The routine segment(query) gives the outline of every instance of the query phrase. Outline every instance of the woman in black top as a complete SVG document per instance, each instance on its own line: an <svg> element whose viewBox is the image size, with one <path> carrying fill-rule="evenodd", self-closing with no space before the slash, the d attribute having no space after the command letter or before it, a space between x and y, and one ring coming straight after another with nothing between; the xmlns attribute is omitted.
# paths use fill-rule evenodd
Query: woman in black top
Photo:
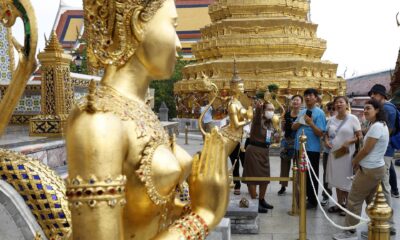
<svg viewBox="0 0 400 240"><path fill-rule="evenodd" d="M299 95L294 95L291 99L291 103L290 110L286 112L282 121L282 130L285 132L284 137L281 142L281 150L280 154L281 162L281 168L280 177L288 177L290 172L291 162L295 154L294 145L295 137L297 132L291 129L293 123L296 119L300 110L300 108L303 102L303 97ZM286 192L286 188L289 182L285 181L280 181L281 187L282 188L278 191L278 195L284 195Z"/></svg>

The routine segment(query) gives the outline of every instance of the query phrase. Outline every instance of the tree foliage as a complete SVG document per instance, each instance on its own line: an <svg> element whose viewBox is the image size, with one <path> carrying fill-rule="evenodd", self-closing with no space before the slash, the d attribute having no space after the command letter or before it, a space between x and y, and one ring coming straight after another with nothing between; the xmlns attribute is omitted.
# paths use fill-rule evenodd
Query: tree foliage
<svg viewBox="0 0 400 240"><path fill-rule="evenodd" d="M176 117L176 107L173 90L174 83L182 79L182 71L183 67L192 62L190 61L184 60L180 57L177 61L174 72L170 79L166 80L155 80L150 83L150 88L155 88L154 99L154 111L158 112L161 104L164 101L169 109L168 116L170 119Z"/></svg>

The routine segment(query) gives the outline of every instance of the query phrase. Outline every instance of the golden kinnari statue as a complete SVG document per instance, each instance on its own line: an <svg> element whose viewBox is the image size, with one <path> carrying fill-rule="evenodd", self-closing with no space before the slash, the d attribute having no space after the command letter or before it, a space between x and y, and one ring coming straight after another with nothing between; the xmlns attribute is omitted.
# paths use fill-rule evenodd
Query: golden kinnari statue
<svg viewBox="0 0 400 240"><path fill-rule="evenodd" d="M176 31L178 17L174 0L160 0L146 1L128 0L100 1L84 0L85 30L87 34L88 52L91 64L105 67L105 74L98 89L92 83L86 100L70 113L66 138L69 173L67 188L67 194L72 216L73 239L205 239L209 230L213 229L225 214L229 195L229 185L226 159L229 153L226 149L229 140L215 129L207 135L202 153L192 157L167 136L154 112L145 104L146 93L151 79L166 79L173 73L177 52L181 47ZM185 204L176 197L178 187L187 180L190 193L190 204Z"/></svg>

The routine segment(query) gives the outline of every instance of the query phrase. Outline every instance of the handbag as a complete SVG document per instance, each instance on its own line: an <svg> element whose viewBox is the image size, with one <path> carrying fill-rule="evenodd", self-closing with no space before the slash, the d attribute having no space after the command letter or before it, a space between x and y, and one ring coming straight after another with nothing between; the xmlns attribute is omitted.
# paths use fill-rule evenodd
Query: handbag
<svg viewBox="0 0 400 240"><path fill-rule="evenodd" d="M343 146L338 149L332 152L333 156L336 158L340 158L349 153L349 148ZM340 129L346 122L348 119L348 115L346 115L346 116L338 127L335 131L334 135L329 137L331 138L330 139L333 141L333 140L336 136L336 135ZM329 129L328 130L329 132Z"/></svg>
<svg viewBox="0 0 400 240"><path fill-rule="evenodd" d="M333 156L336 158L340 158L349 153L349 148L347 147L341 146L343 147L341 147L338 149L332 152Z"/></svg>

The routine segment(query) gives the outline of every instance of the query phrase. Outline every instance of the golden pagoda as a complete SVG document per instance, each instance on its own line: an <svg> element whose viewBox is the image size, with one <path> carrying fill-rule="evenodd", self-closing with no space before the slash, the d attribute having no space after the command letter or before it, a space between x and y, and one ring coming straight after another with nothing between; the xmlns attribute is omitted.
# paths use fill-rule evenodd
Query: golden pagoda
<svg viewBox="0 0 400 240"><path fill-rule="evenodd" d="M185 118L196 117L196 113L194 103L206 96L206 90L202 81L204 73L219 87L221 96L213 105L217 112L217 118L223 117L226 111L225 103L229 92L233 66L233 59L236 59L238 70L245 83L245 91L248 96L254 96L257 90L266 90L268 85L275 84L279 86L277 96L284 105L288 96L298 93L302 93L304 89L311 87L318 89L322 93L323 103L329 101L333 95L341 95L345 93L345 80L336 76L337 65L327 61L322 61L321 58L326 49L326 41L316 36L317 25L309 21L310 2L306 0L218 0L208 6L211 23L200 30L202 37L192 48L196 63L186 66L182 73L183 79L175 84L174 91L177 101L178 117Z"/></svg>

